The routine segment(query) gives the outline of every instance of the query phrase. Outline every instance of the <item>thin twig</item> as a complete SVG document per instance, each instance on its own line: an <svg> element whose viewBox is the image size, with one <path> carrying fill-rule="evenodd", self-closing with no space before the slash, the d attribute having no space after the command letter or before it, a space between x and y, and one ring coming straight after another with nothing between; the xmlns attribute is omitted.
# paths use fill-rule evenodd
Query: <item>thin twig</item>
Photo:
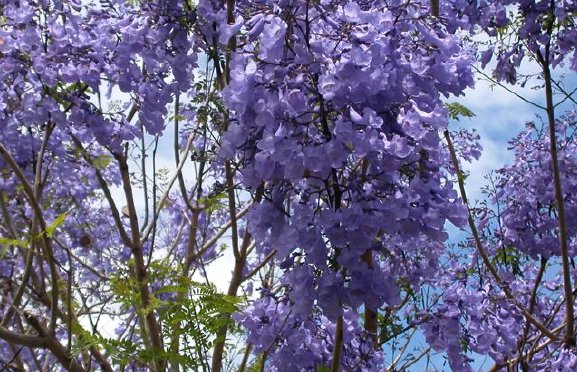
<svg viewBox="0 0 577 372"><path fill-rule="evenodd" d="M533 313L536 303L537 298L538 290L546 268L547 264L547 258L541 256L540 266L531 294L529 301L529 307L528 312ZM521 353L526 343L530 330L530 324L531 323L527 322L523 335L521 339L519 349L520 353Z"/></svg>
<svg viewBox="0 0 577 372"><path fill-rule="evenodd" d="M547 110L546 107L534 102L529 100L513 90L504 84L494 79L477 67L473 66L476 72L484 77L492 83L500 87L525 102L545 111Z"/></svg>
<svg viewBox="0 0 577 372"><path fill-rule="evenodd" d="M153 218L149 225L145 228L142 234L141 241L145 242L154 229L155 229L159 214L167 199L171 189L174 184L178 178L178 175L181 171L188 157L189 152L193 142L196 135L194 131L189 135L187 143L184 150L182 151L181 158L174 175L168 183L165 191L159 200L156 206Z"/></svg>
<svg viewBox="0 0 577 372"><path fill-rule="evenodd" d="M94 163L92 158L88 151L84 147L81 141L74 136L70 137L80 152L85 161L93 168L101 189L109 205L111 214L122 241L127 247L131 247L132 243L125 229L121 219L120 214L112 195L110 188L101 171Z"/></svg>
<svg viewBox="0 0 577 372"><path fill-rule="evenodd" d="M411 340L417 329L418 328L414 328L410 334L407 337L403 345L399 351L397 356L385 370L386 371L390 372L391 371L396 371L395 367L402 357L410 344Z"/></svg>
<svg viewBox="0 0 577 372"><path fill-rule="evenodd" d="M273 250L254 268L242 278L243 283L251 278L259 271L276 255L277 251Z"/></svg>

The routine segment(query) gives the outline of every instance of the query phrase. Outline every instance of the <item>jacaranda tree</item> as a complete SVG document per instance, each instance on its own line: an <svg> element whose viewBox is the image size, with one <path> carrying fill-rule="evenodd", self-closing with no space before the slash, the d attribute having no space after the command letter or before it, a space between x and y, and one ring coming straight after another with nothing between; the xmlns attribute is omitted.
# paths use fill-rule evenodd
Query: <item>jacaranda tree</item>
<svg viewBox="0 0 577 372"><path fill-rule="evenodd" d="M574 370L577 366L575 316L577 233L577 119L574 111L558 112L575 101L570 75L577 69L577 2L566 0L377 0L373 1L301 0L261 1L182 0L100 1L0 0L0 300L0 362L5 370L300 371L381 371L424 370L430 358L444 358L452 371L471 371L479 359L490 358L494 370ZM482 152L475 131L449 127L449 121L474 114L453 99L474 86L475 70L502 86L534 84L544 98L531 104L542 116L509 142L516 161L489 176L485 201L467 200L469 185L461 163L477 159ZM471 237L457 245L448 244L448 225L463 229ZM228 271L215 273L214 262L223 255L232 261ZM220 294L212 281L216 277L228 276L228 290ZM537 74L522 75L521 65L536 65Z"/></svg>

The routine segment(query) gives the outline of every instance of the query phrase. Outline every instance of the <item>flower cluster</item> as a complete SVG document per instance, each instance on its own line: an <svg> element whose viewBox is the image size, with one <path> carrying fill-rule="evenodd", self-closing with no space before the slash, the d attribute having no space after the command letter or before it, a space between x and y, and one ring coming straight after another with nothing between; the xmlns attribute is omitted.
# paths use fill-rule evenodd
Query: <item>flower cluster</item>
<svg viewBox="0 0 577 372"><path fill-rule="evenodd" d="M513 246L534 258L556 256L560 255L557 216L555 200L548 132L536 128L534 123L530 123L525 131L520 134L510 143L515 153L515 163L498 171L500 180L497 186L498 191L494 197L496 202L500 202L502 206L502 229L500 238L504 246ZM575 113L571 112L558 120L556 124L559 152L560 172L564 194L566 220L570 243L571 257L576 254L575 240L577 233L577 201L573 192L577 173L577 146L572 137L575 130Z"/></svg>
<svg viewBox="0 0 577 372"><path fill-rule="evenodd" d="M270 356L267 361L270 365L270 370L277 371L289 370L300 371L315 371L321 365L330 366L335 340L335 324L320 313L308 314L300 314L295 311L288 298L277 298L272 294L268 293L248 307L244 313L235 315L235 320L246 328L255 331L250 333L247 339L253 346L255 353L264 353ZM371 339L358 323L359 314L347 309L344 313L344 322L345 334L342 366L348 370L363 371L376 371L383 361L381 353L374 350Z"/></svg>
<svg viewBox="0 0 577 372"><path fill-rule="evenodd" d="M463 225L465 214L446 172L448 157L439 135L447 126L447 114L441 96L458 95L473 84L470 53L460 47L459 40L438 23L429 22L427 5L416 2L368 2L338 1L236 2L234 25L226 15L226 10L220 2L199 2L199 13L208 18L205 39L229 48L231 35L236 38L237 51L230 56L230 79L222 94L229 112L228 128L222 139L220 156L238 163L244 186L254 190L264 186L264 200L249 212L248 227L256 241L258 252L264 256L275 252L275 259L282 270L282 284L288 298L291 314L306 319L319 311L333 323L347 309L365 308L375 311L384 305L392 307L401 304L401 281L418 288L423 276L434 275L439 255L436 243L446 240L445 222ZM245 311L252 312L268 304L271 299L261 299ZM254 322L245 322L250 335L262 334ZM283 324L278 318L270 323Z"/></svg>

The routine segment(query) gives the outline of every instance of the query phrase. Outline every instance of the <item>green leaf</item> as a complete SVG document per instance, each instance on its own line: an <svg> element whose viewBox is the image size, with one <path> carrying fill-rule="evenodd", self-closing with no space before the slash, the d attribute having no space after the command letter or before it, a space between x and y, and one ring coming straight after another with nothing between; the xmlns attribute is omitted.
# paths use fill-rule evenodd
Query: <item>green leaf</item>
<svg viewBox="0 0 577 372"><path fill-rule="evenodd" d="M523 273L521 269L523 261L523 255L513 246L507 246L498 249L495 255L491 260L494 265L502 265L508 268L516 275L522 275Z"/></svg>
<svg viewBox="0 0 577 372"><path fill-rule="evenodd" d="M55 219L52 224L48 225L46 229L46 236L50 238L53 236L54 232L64 221L67 215L67 212L64 212Z"/></svg>
<svg viewBox="0 0 577 372"><path fill-rule="evenodd" d="M22 240L6 238L0 238L0 246L6 247L9 246L15 246L25 248L30 244L27 240Z"/></svg>
<svg viewBox="0 0 577 372"><path fill-rule="evenodd" d="M223 199L227 199L227 195L224 191L213 196L202 198L198 201L205 206L205 211L210 214L215 212L222 208L224 204L222 203Z"/></svg>
<svg viewBox="0 0 577 372"><path fill-rule="evenodd" d="M471 118L477 116L472 111L463 105L457 102L450 102L445 104L448 110L448 117L453 120L460 120L460 116L461 117Z"/></svg>
<svg viewBox="0 0 577 372"><path fill-rule="evenodd" d="M111 156L107 155L100 155L95 157L92 161L93 165L98 169L103 170L107 168L111 161Z"/></svg>

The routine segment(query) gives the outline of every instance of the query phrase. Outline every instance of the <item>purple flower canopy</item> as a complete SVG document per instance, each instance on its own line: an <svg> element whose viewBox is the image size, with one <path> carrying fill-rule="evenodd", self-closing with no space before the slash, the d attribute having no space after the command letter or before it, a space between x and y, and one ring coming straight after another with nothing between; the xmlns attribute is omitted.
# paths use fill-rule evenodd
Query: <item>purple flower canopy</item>
<svg viewBox="0 0 577 372"><path fill-rule="evenodd" d="M0 237L6 248L0 263L0 276L8 288L2 296L1 360L30 368L41 359L76 369L94 362L114 369L117 355L107 349L98 332L80 331L66 315L77 305L67 304L67 291L77 290L70 301L84 299L83 320L91 319L90 310L101 305L119 323L118 336L144 350L122 366L162 369L174 361L161 354L185 342L165 332L173 325L180 333L185 317L173 322L168 307L187 296L175 284L189 281L190 270L204 270L220 253L217 243L230 227L238 280L231 283L231 296L267 263L275 268L271 283L253 281L260 289L260 297L243 303L233 317L267 370L316 370L340 355L341 370L383 370L391 356L386 342L407 336L407 330L418 329L431 350L445 353L452 370L471 370L471 352L491 357L499 366L563 370L577 363L572 344L559 333L569 321L567 284L575 281L575 270L567 264L575 256L577 236L575 114L555 115L555 105L546 103L550 133L534 123L510 142L516 162L500 170L488 190L489 200L479 206L466 205L456 189L465 180L451 156L470 162L480 156L479 138L473 131L447 132L451 112L445 102L474 86L473 64L492 65L495 83L525 84L521 63L537 63L547 96L552 87L563 96L559 101L574 100L570 89L550 80L550 69L562 66L577 71L575 1L441 0L439 17L432 17L429 0L345 1L336 0L222 1L103 1L98 2L13 0L0 3L0 147ZM174 122L176 162L192 161L198 179L188 186L182 171L169 182L163 202L146 202L146 218L136 218L130 177L139 177L145 195L158 199L162 186L147 184L146 158L157 151L145 146L172 131ZM468 222L482 231L477 240L452 249L447 242L447 225L466 228ZM122 280L133 280L137 300L123 302ZM115 207L110 188L123 188L127 209ZM73 355L71 342L91 344L89 352ZM219 348L216 332L201 356ZM32 345L45 330L48 347ZM485 34L489 41L471 43L470 35ZM20 357L13 351L18 342L26 346ZM129 98L115 105L116 91ZM254 202L247 211L239 212L249 198ZM46 318L32 310L46 309ZM558 248L565 238L568 251ZM237 248L239 235L247 242ZM415 356L404 358L409 367ZM369 325L373 315L379 327Z"/></svg>

